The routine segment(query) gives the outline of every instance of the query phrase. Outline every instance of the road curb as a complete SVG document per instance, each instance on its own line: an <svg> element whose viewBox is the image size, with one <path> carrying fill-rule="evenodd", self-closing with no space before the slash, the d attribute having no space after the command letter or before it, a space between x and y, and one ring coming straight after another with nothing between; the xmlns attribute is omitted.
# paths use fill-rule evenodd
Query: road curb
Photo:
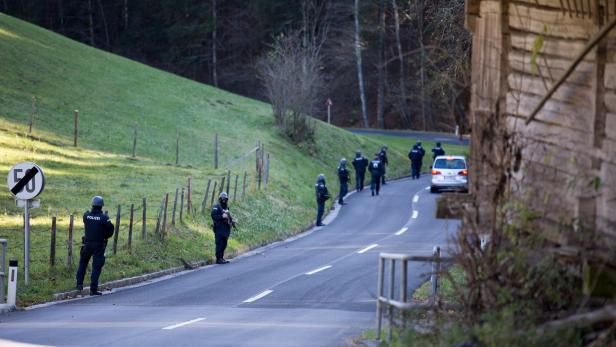
<svg viewBox="0 0 616 347"><path fill-rule="evenodd" d="M17 308L13 305L5 304L0 304L0 314L3 314L17 310L15 309Z"/></svg>

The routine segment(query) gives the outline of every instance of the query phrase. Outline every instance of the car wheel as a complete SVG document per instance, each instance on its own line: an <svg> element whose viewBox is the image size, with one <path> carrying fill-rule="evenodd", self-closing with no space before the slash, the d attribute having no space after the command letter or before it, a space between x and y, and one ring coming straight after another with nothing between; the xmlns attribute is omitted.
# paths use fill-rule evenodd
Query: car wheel
<svg viewBox="0 0 616 347"><path fill-rule="evenodd" d="M434 193L438 192L438 188L437 188L433 186L430 187L430 192L433 193Z"/></svg>

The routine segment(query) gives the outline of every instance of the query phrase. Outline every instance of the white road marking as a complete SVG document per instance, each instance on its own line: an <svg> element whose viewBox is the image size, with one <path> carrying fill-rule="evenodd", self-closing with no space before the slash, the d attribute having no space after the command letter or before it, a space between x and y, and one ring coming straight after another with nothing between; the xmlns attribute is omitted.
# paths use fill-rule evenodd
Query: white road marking
<svg viewBox="0 0 616 347"><path fill-rule="evenodd" d="M418 216L418 211L416 210L414 210L412 216L413 219L416 219Z"/></svg>
<svg viewBox="0 0 616 347"><path fill-rule="evenodd" d="M430 186L429 186L424 189L426 190L430 190Z"/></svg>
<svg viewBox="0 0 616 347"><path fill-rule="evenodd" d="M401 229L397 232L394 234L398 236L401 235L409 229L406 227L405 227Z"/></svg>
<svg viewBox="0 0 616 347"><path fill-rule="evenodd" d="M323 271L332 267L331 265L327 265L317 269L313 270L304 274L308 275L312 275L319 272Z"/></svg>
<svg viewBox="0 0 616 347"><path fill-rule="evenodd" d="M419 195L415 195L413 199L413 202L416 203L419 201Z"/></svg>
<svg viewBox="0 0 616 347"><path fill-rule="evenodd" d="M246 303L250 303L258 300L268 295L274 291L272 290L265 290L265 291L259 294L244 301L242 302Z"/></svg>
<svg viewBox="0 0 616 347"><path fill-rule="evenodd" d="M357 252L358 254L362 254L378 246L378 244L373 244Z"/></svg>
<svg viewBox="0 0 616 347"><path fill-rule="evenodd" d="M169 330L176 329L176 328L184 326L201 321L207 319L203 317L199 318L198 318L188 321L173 325L162 328L162 330Z"/></svg>

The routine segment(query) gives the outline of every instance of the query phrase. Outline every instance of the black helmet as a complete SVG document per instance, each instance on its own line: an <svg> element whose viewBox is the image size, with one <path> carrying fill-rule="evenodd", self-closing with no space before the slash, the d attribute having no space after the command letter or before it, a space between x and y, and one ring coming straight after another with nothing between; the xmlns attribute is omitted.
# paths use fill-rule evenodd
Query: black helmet
<svg viewBox="0 0 616 347"><path fill-rule="evenodd" d="M104 202L103 197L99 196L94 196L92 199L91 206L94 207L102 207L104 206Z"/></svg>
<svg viewBox="0 0 616 347"><path fill-rule="evenodd" d="M342 158L340 161L340 166L343 167L341 166L346 166L347 162L346 158Z"/></svg>
<svg viewBox="0 0 616 347"><path fill-rule="evenodd" d="M356 150L356 157L361 157L362 154L360 150Z"/></svg>
<svg viewBox="0 0 616 347"><path fill-rule="evenodd" d="M228 196L226 192L221 192L219 196L219 202L224 203L226 203L228 200Z"/></svg>
<svg viewBox="0 0 616 347"><path fill-rule="evenodd" d="M381 148L382 151L387 151L388 148L387 145L383 145Z"/></svg>
<svg viewBox="0 0 616 347"><path fill-rule="evenodd" d="M436 146L439 147L441 147L441 142L436 142Z"/></svg>
<svg viewBox="0 0 616 347"><path fill-rule="evenodd" d="M317 179L317 183L325 183L325 175L321 173L321 174L318 175Z"/></svg>

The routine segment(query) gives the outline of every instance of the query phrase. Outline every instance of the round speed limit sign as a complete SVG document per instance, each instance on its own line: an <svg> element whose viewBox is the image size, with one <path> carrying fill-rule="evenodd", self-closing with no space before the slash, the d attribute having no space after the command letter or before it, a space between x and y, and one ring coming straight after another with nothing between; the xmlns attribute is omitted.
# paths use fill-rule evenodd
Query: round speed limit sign
<svg viewBox="0 0 616 347"><path fill-rule="evenodd" d="M35 198L44 190L45 182L44 174L41 168L37 165L31 162L25 162L14 165L9 171L7 179L7 184L10 192L19 200L30 200Z"/></svg>

